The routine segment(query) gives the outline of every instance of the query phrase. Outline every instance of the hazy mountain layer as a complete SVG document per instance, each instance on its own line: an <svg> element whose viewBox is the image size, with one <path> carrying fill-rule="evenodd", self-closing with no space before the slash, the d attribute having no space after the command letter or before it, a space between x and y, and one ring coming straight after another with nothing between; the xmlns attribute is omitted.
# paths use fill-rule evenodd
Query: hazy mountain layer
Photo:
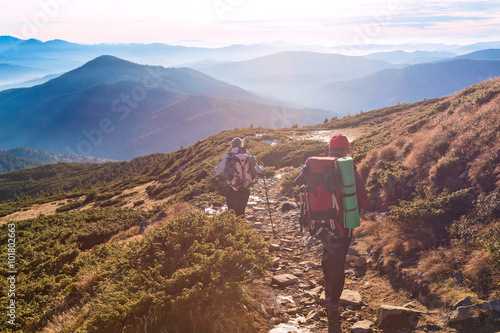
<svg viewBox="0 0 500 333"><path fill-rule="evenodd" d="M256 125L271 127L291 126L296 123L309 124L323 120L329 114L322 111L287 109L262 103L272 103L237 87L217 80L189 68L169 68L139 65L109 56L102 56L91 61L83 66L38 86L0 92L0 119L2 124L10 124L3 128L0 136L1 148L7 148L23 146L55 152L94 156L111 159L122 160L149 153L173 151L183 145L189 145L208 136L229 128Z"/></svg>

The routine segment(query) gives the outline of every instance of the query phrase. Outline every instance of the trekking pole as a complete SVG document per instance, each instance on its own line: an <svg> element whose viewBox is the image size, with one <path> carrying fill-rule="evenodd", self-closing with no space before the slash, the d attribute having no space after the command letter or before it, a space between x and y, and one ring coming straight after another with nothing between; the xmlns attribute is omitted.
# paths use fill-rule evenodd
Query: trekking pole
<svg viewBox="0 0 500 333"><path fill-rule="evenodd" d="M275 234L272 217L270 206L270 204L268 196L268 192L265 179L265 174L263 171L263 179L265 192L269 215L271 223L272 231L274 237L275 235Z"/></svg>

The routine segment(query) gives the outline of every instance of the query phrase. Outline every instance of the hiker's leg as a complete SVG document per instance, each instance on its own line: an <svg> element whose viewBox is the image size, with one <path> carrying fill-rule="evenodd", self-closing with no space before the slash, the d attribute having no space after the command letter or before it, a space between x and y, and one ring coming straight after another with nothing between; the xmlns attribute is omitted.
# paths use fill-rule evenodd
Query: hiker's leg
<svg viewBox="0 0 500 333"><path fill-rule="evenodd" d="M348 248L350 243L350 239L342 242L323 242L323 251L322 266L325 278L325 296L329 301L326 308L328 318L328 333L334 333L341 332L341 325L339 309L339 302L345 281L344 266Z"/></svg>
<svg viewBox="0 0 500 333"><path fill-rule="evenodd" d="M237 194L237 206L236 215L239 216L243 216L243 218L245 214L245 210L249 199L250 194L250 190L246 189L243 188L236 192Z"/></svg>
<svg viewBox="0 0 500 333"><path fill-rule="evenodd" d="M225 195L226 197L226 202L228 209L228 210L232 210L234 211L236 215L238 215L237 211L238 203L237 192L233 190L231 186L227 186Z"/></svg>
<svg viewBox="0 0 500 333"><path fill-rule="evenodd" d="M331 270L331 298L330 303L334 304L338 304L341 295L344 287L345 281L345 274L344 270L346 259L347 254L351 239L343 240L343 241L338 248L335 249L332 255L331 262L330 262L332 267Z"/></svg>

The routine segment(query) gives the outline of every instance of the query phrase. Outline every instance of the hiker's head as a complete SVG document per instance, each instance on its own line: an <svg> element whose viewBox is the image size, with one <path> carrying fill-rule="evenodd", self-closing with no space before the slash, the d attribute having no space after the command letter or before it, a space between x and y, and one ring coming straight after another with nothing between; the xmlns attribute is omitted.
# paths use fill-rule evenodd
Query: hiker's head
<svg viewBox="0 0 500 333"><path fill-rule="evenodd" d="M343 157L347 156L348 151L350 148L349 142L346 136L342 135L336 135L331 138L328 148L329 148L329 154L332 155Z"/></svg>
<svg viewBox="0 0 500 333"><path fill-rule="evenodd" d="M237 137L233 139L232 138L231 144L231 148L243 147L243 140L238 137Z"/></svg>

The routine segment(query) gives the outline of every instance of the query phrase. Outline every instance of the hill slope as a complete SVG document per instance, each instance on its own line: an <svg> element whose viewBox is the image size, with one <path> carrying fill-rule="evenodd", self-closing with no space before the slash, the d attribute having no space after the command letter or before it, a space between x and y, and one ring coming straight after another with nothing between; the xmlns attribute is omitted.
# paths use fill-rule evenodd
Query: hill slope
<svg viewBox="0 0 500 333"><path fill-rule="evenodd" d="M23 147L21 148L17 148L5 150L0 150L0 173L8 172L21 169L30 168L42 165L61 162L99 163L105 163L107 160L86 156L49 153L42 151L36 150L29 148Z"/></svg>
<svg viewBox="0 0 500 333"><path fill-rule="evenodd" d="M24 146L55 152L97 156L104 158L120 160L155 152L169 152L176 149L181 145L189 145L207 136L228 128L245 127L252 124L267 126L290 126L297 122L304 124L319 122L328 114L321 111L288 109L256 103L269 101L189 68L168 68L138 65L110 56L102 56L81 67L33 88L15 89L0 92L0 119L3 124L9 124L0 135L1 148ZM208 113L221 115L216 122L206 122L205 118L196 116ZM269 112L277 114L274 118ZM170 126L169 132L163 131ZM184 132L191 133L187 137ZM280 115L280 121L275 120Z"/></svg>
<svg viewBox="0 0 500 333"><path fill-rule="evenodd" d="M211 218L198 210L185 213L191 205L199 208L220 207L223 203L223 182L213 177L213 171L234 136L246 137L247 148L272 171L273 166L281 175L280 196L294 201L293 179L309 156L326 155L327 143L304 139L311 134L357 133L351 152L366 183L371 202L360 228L355 230L356 246L364 245L370 271L366 273L350 270L350 286L369 296L368 306L343 311L343 318L372 319L382 297L395 300L394 290L386 289L382 295L373 280L377 271L385 276L385 285L397 288L408 299L419 300L417 307L427 315L438 317L441 307L449 307L468 294L474 302L498 298L500 269L500 167L500 80L496 78L470 87L452 96L385 108L320 124L313 127L278 129L248 128L223 132L171 153L143 156L128 162L113 162L97 165L68 164L62 163L0 175L0 199L11 199L0 204L4 224L13 211L34 209L40 205L58 207L35 218L14 223L24 242L19 254L23 259L19 277L27 276L15 286L24 297L17 302L23 330L36 331L45 328L57 331L134 331L139 327L154 331L191 332L194 325L209 333L217 330L212 324L249 331L274 316L286 319L309 313L321 291L320 265L300 260L295 223L297 209L281 214L272 211L281 232L275 240L269 230L264 198L252 205L255 219L265 225L260 236L251 231L248 222L226 214ZM249 289L270 284L271 273L263 280L255 280L270 266L272 256L283 256L279 270L288 273L299 264L308 272L299 278L299 287L286 287L299 298L294 307L275 305L274 293L256 295L254 301L243 294ZM493 332L498 330L498 321L485 314L459 323L441 322L419 329L449 332ZM325 313L311 313L308 324L319 333ZM268 253L262 235L272 242L282 242L281 252ZM139 235L138 223L143 220L150 222L151 227L145 236ZM7 226L3 224L0 240L7 242ZM375 323L378 332L394 331ZM263 183L251 190L263 194ZM204 315L188 316L193 310ZM277 202L272 204L273 209L280 209ZM262 309L261 299L269 306ZM342 328L351 326L348 319ZM279 183L275 178L269 185Z"/></svg>

